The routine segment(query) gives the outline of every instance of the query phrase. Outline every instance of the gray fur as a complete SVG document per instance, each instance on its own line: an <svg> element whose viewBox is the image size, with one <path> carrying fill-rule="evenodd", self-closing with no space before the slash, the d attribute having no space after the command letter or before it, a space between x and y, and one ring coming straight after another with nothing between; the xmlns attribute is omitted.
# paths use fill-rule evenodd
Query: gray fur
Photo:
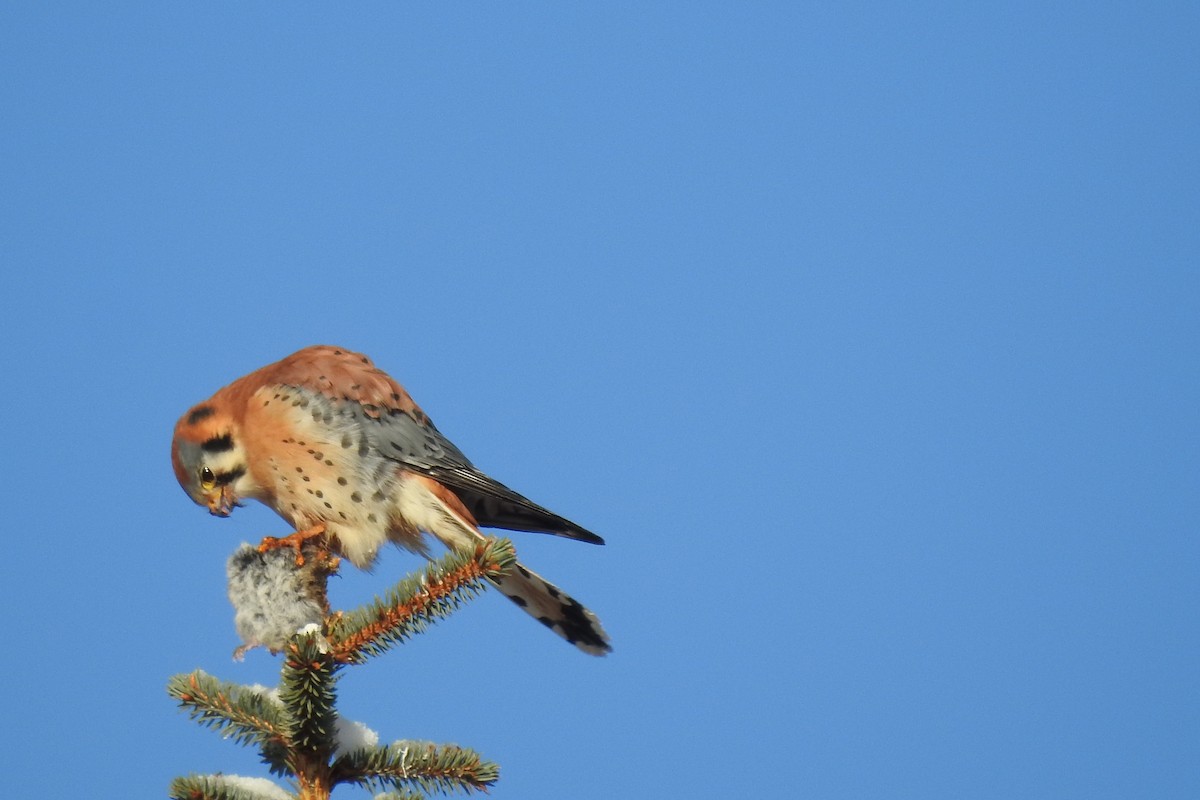
<svg viewBox="0 0 1200 800"><path fill-rule="evenodd" d="M263 645L273 652L282 648L289 638L308 625L321 624L324 618L323 603L312 574L316 566L311 561L297 568L295 552L287 547L262 553L248 544L243 544L227 561L228 596L235 609L235 627L244 644L235 651L235 658L240 658L249 649Z"/></svg>

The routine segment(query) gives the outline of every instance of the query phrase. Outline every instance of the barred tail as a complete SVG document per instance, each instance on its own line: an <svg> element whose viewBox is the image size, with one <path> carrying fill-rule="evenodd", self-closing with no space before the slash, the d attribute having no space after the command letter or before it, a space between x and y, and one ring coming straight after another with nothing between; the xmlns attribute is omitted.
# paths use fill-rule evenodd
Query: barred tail
<svg viewBox="0 0 1200 800"><path fill-rule="evenodd" d="M600 656L612 651L608 637L596 616L576 600L521 564L517 564L511 573L493 582L501 592L526 612L585 653Z"/></svg>
<svg viewBox="0 0 1200 800"><path fill-rule="evenodd" d="M492 582L500 591L526 612L585 653L603 655L611 651L608 637L595 615L560 589L518 563L507 575ZM468 552L485 539L468 511L451 491L427 476L406 473L400 486L398 502L402 516L412 527L430 532L450 549ZM414 550L414 543L400 538L397 542Z"/></svg>

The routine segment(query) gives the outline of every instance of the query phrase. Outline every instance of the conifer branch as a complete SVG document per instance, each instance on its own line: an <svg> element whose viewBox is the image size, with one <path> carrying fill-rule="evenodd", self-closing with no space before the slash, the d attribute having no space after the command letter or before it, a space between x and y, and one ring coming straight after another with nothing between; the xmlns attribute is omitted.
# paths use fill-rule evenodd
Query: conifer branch
<svg viewBox="0 0 1200 800"><path fill-rule="evenodd" d="M360 663L368 657L377 655L423 631L439 619L448 615L484 589L489 581L505 575L516 561L510 540L504 539L489 539L477 547L473 554L451 553L426 567L423 572L405 579L391 589L383 599L377 598L367 606L331 620L329 636L337 663Z"/></svg>
<svg viewBox="0 0 1200 800"><path fill-rule="evenodd" d="M169 789L169 796L174 800L281 800L292 797L291 793L262 779L250 779L219 775L193 775L174 778Z"/></svg>
<svg viewBox="0 0 1200 800"><path fill-rule="evenodd" d="M403 791L408 787L414 787L424 792L485 791L499 779L499 767L493 762L483 761L475 751L452 744L439 745L422 741L402 740L387 746L357 749L338 758L333 765L332 772L334 783L351 783L361 785L373 790L392 788Z"/></svg>
<svg viewBox="0 0 1200 800"><path fill-rule="evenodd" d="M191 673L172 676L168 684L168 693L176 698L191 718L240 744L256 744L265 751L288 746L289 736L287 715L283 705L261 691L251 687L223 682L199 669Z"/></svg>
<svg viewBox="0 0 1200 800"><path fill-rule="evenodd" d="M320 633L315 631L296 635L285 647L279 698L289 718L288 738L297 751L326 761L333 751L336 727L336 668L328 644Z"/></svg>
<svg viewBox="0 0 1200 800"><path fill-rule="evenodd" d="M349 783L383 791L382 800L425 800L425 793L485 791L498 780L498 766L463 747L404 740L382 748L374 731L340 720L336 712L336 681L342 667L363 662L429 627L512 569L516 560L509 540L488 539L469 554L452 553L392 588L383 599L346 614L326 615L325 582L333 568L313 558L298 566L288 553L282 559L239 550L229 562L229 587L244 645L236 654L259 644L284 655L279 691L223 682L200 670L170 678L168 692L192 718L240 744L256 745L272 773L295 780L292 793L264 779L217 775L188 775L171 783L171 798L188 800L327 800L336 784ZM354 748L337 756L337 748Z"/></svg>

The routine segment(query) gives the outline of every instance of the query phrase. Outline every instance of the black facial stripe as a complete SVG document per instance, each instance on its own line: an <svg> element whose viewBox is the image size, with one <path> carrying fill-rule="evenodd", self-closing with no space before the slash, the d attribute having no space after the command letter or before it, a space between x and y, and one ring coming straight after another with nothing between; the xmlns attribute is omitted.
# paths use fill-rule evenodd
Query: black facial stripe
<svg viewBox="0 0 1200 800"><path fill-rule="evenodd" d="M187 425L193 425L215 413L214 408L207 406L202 406L193 410L189 415L187 419Z"/></svg>
<svg viewBox="0 0 1200 800"><path fill-rule="evenodd" d="M237 480L244 475L246 471L244 467L239 466L230 471L221 473L217 475L215 481L217 486L225 486Z"/></svg>
<svg viewBox="0 0 1200 800"><path fill-rule="evenodd" d="M211 438L202 443L201 448L208 453L217 453L226 452L234 448L234 443L230 434L223 435Z"/></svg>

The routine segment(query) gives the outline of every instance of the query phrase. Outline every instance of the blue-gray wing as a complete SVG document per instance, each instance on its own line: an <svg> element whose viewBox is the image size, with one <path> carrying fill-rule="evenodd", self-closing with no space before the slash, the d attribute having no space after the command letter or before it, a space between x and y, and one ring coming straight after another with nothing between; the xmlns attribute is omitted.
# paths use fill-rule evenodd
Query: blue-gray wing
<svg viewBox="0 0 1200 800"><path fill-rule="evenodd" d="M424 416L419 420L405 412L393 411L374 418L361 418L368 445L381 455L413 471L433 478L454 492L481 526L552 534L596 544L605 543L601 537L537 504L482 472Z"/></svg>

